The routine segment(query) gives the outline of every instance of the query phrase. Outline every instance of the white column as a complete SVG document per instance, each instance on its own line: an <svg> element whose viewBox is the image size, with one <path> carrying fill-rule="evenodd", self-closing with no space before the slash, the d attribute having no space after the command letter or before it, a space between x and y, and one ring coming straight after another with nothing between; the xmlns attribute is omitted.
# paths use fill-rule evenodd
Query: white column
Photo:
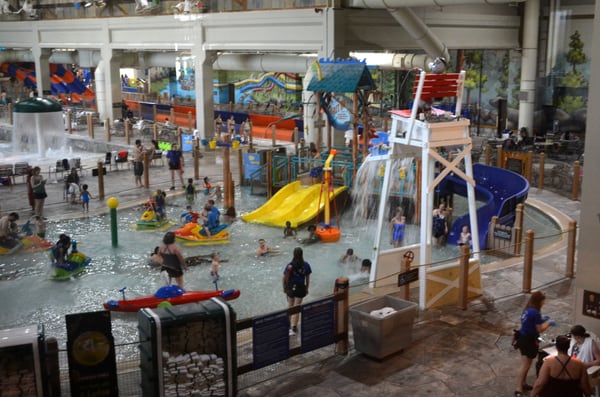
<svg viewBox="0 0 600 397"><path fill-rule="evenodd" d="M591 40L591 57L592 63L590 69L591 74L590 79L586 130L585 151L588 155L585 159L585 178L583 179L580 220L578 233L577 272L575 280L576 288L575 301L573 311L575 315L575 324L582 324L590 331L600 335L600 321L596 318L583 314L582 307L584 303L583 298L584 290L600 293L600 274L598 270L598 259L600 255L600 245L597 240L600 233L600 205L598 201L600 194L600 185L594 177L600 173L600 156L594 153L600 145L600 134L595 132L600 123L600 104L600 40ZM595 5L594 32L600 32L600 1L596 1Z"/></svg>
<svg viewBox="0 0 600 397"><path fill-rule="evenodd" d="M41 97L51 95L50 75L49 60L51 53L51 49L43 49L36 45L32 49L32 53L34 60L35 66L35 70L37 85L36 89L37 91L37 95Z"/></svg>
<svg viewBox="0 0 600 397"><path fill-rule="evenodd" d="M101 50L101 59L96 69L96 99L100 119L104 120L107 118L114 120L121 117L121 110L122 92L120 74L120 55L107 46L104 46ZM98 81L98 71L105 81Z"/></svg>
<svg viewBox="0 0 600 397"><path fill-rule="evenodd" d="M216 52L212 51L204 51L199 44L193 49L195 69L196 111L196 127L199 131L199 138L204 139L210 139L214 134L214 108L213 87L214 71L212 65L216 57Z"/></svg>
<svg viewBox="0 0 600 397"><path fill-rule="evenodd" d="M526 127L529 131L533 130L534 109L535 95L535 87L538 42L538 36L540 5L540 0L527 0L525 3L524 20L522 24L523 30L523 41L520 88L519 114L518 127Z"/></svg>
<svg viewBox="0 0 600 397"><path fill-rule="evenodd" d="M421 156L422 162L421 185L421 220L420 237L421 245L419 263L419 304L421 309L426 309L426 292L427 268L426 264L431 264L431 248L432 226L433 196L433 192L430 192L429 185L434 181L434 162L429 155L429 143L424 143Z"/></svg>

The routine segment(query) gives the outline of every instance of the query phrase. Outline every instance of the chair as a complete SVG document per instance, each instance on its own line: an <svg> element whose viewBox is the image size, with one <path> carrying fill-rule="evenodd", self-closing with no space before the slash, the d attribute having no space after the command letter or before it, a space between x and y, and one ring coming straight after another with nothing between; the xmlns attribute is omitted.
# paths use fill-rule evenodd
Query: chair
<svg viewBox="0 0 600 397"><path fill-rule="evenodd" d="M12 186L14 177L13 166L12 164L0 164L0 178L4 181L2 182L7 181L8 186Z"/></svg>
<svg viewBox="0 0 600 397"><path fill-rule="evenodd" d="M51 172L53 171L55 175L55 180L58 181L58 177L57 175L60 171L61 175L61 178L64 178L64 170L65 172L63 160L57 160L53 169L51 167Z"/></svg>
<svg viewBox="0 0 600 397"><path fill-rule="evenodd" d="M71 169L75 169L80 173L78 174L83 175L84 171L81 162L81 158L74 158L69 160L70 165Z"/></svg>
<svg viewBox="0 0 600 397"><path fill-rule="evenodd" d="M26 162L16 162L14 166L14 172L13 179L17 176L22 176L24 181L29 172L31 168L31 166Z"/></svg>
<svg viewBox="0 0 600 397"><path fill-rule="evenodd" d="M121 151L117 153L115 157L115 163L118 170L119 164L127 164L128 168L130 167L128 159L128 154L130 154L126 151Z"/></svg>
<svg viewBox="0 0 600 397"><path fill-rule="evenodd" d="M159 165L164 165L163 151L161 150L154 150L151 157L151 164L154 164L155 161L160 161L161 164Z"/></svg>
<svg viewBox="0 0 600 397"><path fill-rule="evenodd" d="M106 152L105 158L104 165L108 165L110 170L112 171L113 163L113 156L112 152Z"/></svg>

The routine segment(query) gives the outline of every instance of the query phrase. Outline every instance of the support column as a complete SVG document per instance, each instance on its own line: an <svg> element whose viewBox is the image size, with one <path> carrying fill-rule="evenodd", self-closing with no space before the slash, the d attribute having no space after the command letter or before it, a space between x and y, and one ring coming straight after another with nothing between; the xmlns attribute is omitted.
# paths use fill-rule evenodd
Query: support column
<svg viewBox="0 0 600 397"><path fill-rule="evenodd" d="M519 127L526 127L529 131L533 130L535 92L538 40L538 36L540 5L540 0L527 0L524 5L523 40L522 57L519 102Z"/></svg>
<svg viewBox="0 0 600 397"><path fill-rule="evenodd" d="M121 117L121 83L120 74L121 58L120 54L106 46L101 49L101 59L96 68L96 101L100 119L110 118L112 121ZM98 81L100 76L103 81Z"/></svg>
<svg viewBox="0 0 600 397"><path fill-rule="evenodd" d="M213 137L215 133L214 128L214 115L213 84L214 75L213 64L218 54L214 51L204 51L201 47L203 40L199 40L192 51L194 56L196 102L196 127L199 131L199 137L202 139L209 139Z"/></svg>
<svg viewBox="0 0 600 397"><path fill-rule="evenodd" d="M32 49L32 53L34 60L37 85L36 89L38 97L47 96L51 95L50 74L49 59L52 53L50 49L43 48L39 48L39 46L34 46Z"/></svg>
<svg viewBox="0 0 600 397"><path fill-rule="evenodd" d="M434 176L435 160L429 154L430 147L425 143L422 148L421 201L421 225L420 232L421 246L419 262L419 305L422 310L426 309L426 298L427 270L428 266L431 262L431 250L433 199L433 190L430 191L430 182L434 181Z"/></svg>

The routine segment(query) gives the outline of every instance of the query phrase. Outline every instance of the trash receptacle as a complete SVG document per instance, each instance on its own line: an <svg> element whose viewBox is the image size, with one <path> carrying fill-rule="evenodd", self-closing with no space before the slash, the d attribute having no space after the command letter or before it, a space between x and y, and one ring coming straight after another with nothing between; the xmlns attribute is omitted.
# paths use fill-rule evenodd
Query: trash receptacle
<svg viewBox="0 0 600 397"><path fill-rule="evenodd" d="M350 309L355 349L375 359L382 359L409 346L412 340L412 332L414 320L418 311L418 307L416 303L405 300L389 295L371 299L365 302L351 306ZM393 312L386 315L375 315L371 313L385 308L392 308Z"/></svg>

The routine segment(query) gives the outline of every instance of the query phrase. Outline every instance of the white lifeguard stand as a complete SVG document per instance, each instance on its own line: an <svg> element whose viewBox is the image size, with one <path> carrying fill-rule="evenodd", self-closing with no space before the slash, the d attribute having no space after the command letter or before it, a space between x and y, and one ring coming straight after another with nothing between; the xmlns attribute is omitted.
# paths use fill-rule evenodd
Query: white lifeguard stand
<svg viewBox="0 0 600 397"><path fill-rule="evenodd" d="M377 263L382 252L380 247L383 227L389 226L389 220L385 219L393 160L407 155L422 158L422 167L420 189L420 245L418 255L419 261L419 305L421 309L456 302L458 282L457 263L430 267L431 261L433 210L434 191L446 175L452 173L466 181L473 254L469 267L469 296L481 294L481 280L479 266L479 240L472 161L471 156L472 143L469 132L470 120L461 117L461 105L464 86L465 72L441 74L426 74L423 70L415 81L413 92L414 100L412 110L399 110L391 111L392 123L389 139L390 148L387 154L372 157L377 160L385 160L386 165L382 185L378 216L378 223L370 281L374 282L382 274L377 272ZM449 97L456 97L456 109L454 113L434 110L426 112L419 106L423 102ZM450 160L442 156L437 150L442 147L450 148L455 156ZM442 164L441 172L435 175L435 162ZM464 169L459 167L464 162Z"/></svg>

